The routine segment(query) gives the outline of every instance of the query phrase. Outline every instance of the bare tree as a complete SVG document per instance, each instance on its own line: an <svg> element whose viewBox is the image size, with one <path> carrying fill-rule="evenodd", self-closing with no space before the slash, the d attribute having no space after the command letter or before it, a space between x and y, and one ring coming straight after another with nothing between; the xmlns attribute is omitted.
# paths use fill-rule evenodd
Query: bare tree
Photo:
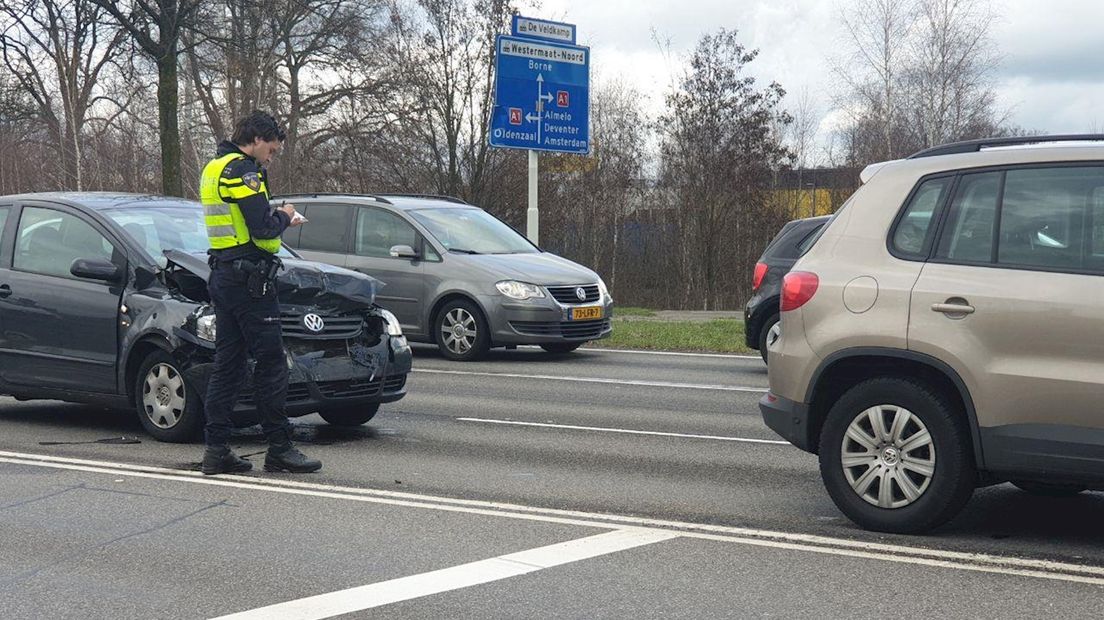
<svg viewBox="0 0 1104 620"><path fill-rule="evenodd" d="M841 13L852 53L836 66L843 85L837 103L852 119L841 135L848 165L857 165L905 156L917 150L945 142L1003 134L1016 130L1007 126L1007 115L997 111L993 82L998 59L990 35L995 16L987 0L862 0Z"/></svg>
<svg viewBox="0 0 1104 620"><path fill-rule="evenodd" d="M630 279L639 274L641 265L628 264L621 259L624 240L622 232L623 224L642 203L645 184L643 177L646 160L645 145L648 129L640 91L621 81L593 82L591 92L591 136L592 152L590 156L566 155L544 156L542 180L542 209L548 235L542 235L542 245L589 266L600 273L615 293L619 290L619 278L623 273Z"/></svg>
<svg viewBox="0 0 1104 620"><path fill-rule="evenodd" d="M90 109L107 96L98 83L104 71L120 52L125 35L117 28L103 22L101 9L88 0L1 0L0 11L4 23L0 38L4 64L35 104L37 118L45 125L59 164L57 187L83 189L82 144L84 126Z"/></svg>
<svg viewBox="0 0 1104 620"><path fill-rule="evenodd" d="M405 42L403 46L403 70L411 79L414 107L419 113L411 119L426 151L426 164L434 177L437 193L461 196L481 202L495 154L488 146L487 126L490 113L496 35L508 29L510 17L517 11L512 0L417 0L424 17L401 26Z"/></svg>
<svg viewBox="0 0 1104 620"><path fill-rule="evenodd" d="M924 148L967 137L983 137L998 130L995 109L996 96L992 86L992 75L999 61L989 35L995 16L985 0L918 0L919 18L915 35L910 42L911 67L906 76L909 101L913 103L908 110L909 123Z"/></svg>
<svg viewBox="0 0 1104 620"><path fill-rule="evenodd" d="M835 72L847 88L841 102L845 110L850 110L854 121L872 127L881 142L876 146L873 158L878 159L891 159L898 149L899 119L901 76L907 63L907 41L915 21L915 0L860 0L840 12L851 54L835 62Z"/></svg>
<svg viewBox="0 0 1104 620"><path fill-rule="evenodd" d="M787 113L778 108L785 91L776 82L757 92L754 78L743 75L744 67L756 58L757 50L747 51L738 41L735 31L721 29L717 34L703 36L694 50L678 89L667 95L667 110L658 124L661 141L661 181L678 208L682 263L679 270L684 298L700 300L702 309L734 306L744 289L722 285L722 276L731 272L748 273L761 248L759 239L778 230L785 216L770 207L769 193L774 171L792 162L792 155L781 143L776 128L793 122Z"/></svg>
<svg viewBox="0 0 1104 620"><path fill-rule="evenodd" d="M159 139L161 151L162 190L165 194L179 196L183 195L181 171L181 149L178 119L179 99L178 71L181 36L192 24L194 15L204 0L90 0L110 14L157 67L157 92Z"/></svg>

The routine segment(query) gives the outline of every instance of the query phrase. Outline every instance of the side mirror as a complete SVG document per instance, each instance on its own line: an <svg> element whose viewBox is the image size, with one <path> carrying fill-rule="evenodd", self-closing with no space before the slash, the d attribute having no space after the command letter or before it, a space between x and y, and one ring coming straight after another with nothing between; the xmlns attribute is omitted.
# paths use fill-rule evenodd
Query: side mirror
<svg viewBox="0 0 1104 620"><path fill-rule="evenodd" d="M116 283L121 280L121 269L116 265L108 260L100 258L80 258L73 261L70 268L70 273L77 277L86 279L102 281L112 283Z"/></svg>
<svg viewBox="0 0 1104 620"><path fill-rule="evenodd" d="M416 259L420 258L420 254L414 250L410 245L395 245L390 248L389 252L391 257L397 258Z"/></svg>

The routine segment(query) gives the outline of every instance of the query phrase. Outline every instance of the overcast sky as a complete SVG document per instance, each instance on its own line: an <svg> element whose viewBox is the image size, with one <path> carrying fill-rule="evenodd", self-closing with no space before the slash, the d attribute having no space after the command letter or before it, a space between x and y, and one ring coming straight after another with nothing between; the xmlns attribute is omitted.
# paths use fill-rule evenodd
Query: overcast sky
<svg viewBox="0 0 1104 620"><path fill-rule="evenodd" d="M592 79L622 76L650 97L649 110L658 110L674 71L701 35L722 27L738 29L741 42L748 48L758 48L761 54L748 68L762 86L775 79L788 91L787 107L806 89L822 118L820 142L835 123L831 110L831 58L845 43L838 13L851 0L542 0L540 9L524 11L526 15L578 24L578 43L592 47ZM1078 133L1104 129L1104 0L1007 0L994 2L999 18L991 36L1003 60L995 77L1000 108L1008 111L1013 124L1050 133ZM667 60L652 37L653 30L670 44L677 57Z"/></svg>

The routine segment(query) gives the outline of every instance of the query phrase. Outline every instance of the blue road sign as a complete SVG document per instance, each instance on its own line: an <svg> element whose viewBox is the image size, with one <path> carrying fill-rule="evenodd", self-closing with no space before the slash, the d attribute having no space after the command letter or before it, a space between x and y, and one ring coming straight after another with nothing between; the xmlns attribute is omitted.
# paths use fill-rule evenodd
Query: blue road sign
<svg viewBox="0 0 1104 620"><path fill-rule="evenodd" d="M589 128L589 48L498 34L496 41L496 77L495 100L491 120L489 142L491 146L584 154L590 153Z"/></svg>

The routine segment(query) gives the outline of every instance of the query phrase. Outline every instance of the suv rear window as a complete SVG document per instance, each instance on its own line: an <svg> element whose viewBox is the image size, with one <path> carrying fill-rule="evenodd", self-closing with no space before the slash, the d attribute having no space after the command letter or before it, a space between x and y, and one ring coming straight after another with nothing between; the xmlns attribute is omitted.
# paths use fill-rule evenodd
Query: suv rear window
<svg viewBox="0 0 1104 620"><path fill-rule="evenodd" d="M803 252L803 246L812 239L820 228L820 224L811 225L807 222L797 222L793 226L784 228L763 253L764 257L783 259L797 259Z"/></svg>
<svg viewBox="0 0 1104 620"><path fill-rule="evenodd" d="M820 224L812 229L799 243L797 246L797 257L803 256L815 243L819 239L821 232L825 226L825 224Z"/></svg>
<svg viewBox="0 0 1104 620"><path fill-rule="evenodd" d="M922 258L927 256L927 241L932 231L933 216L953 181L951 177L926 180L918 187L895 228L892 239L892 248L900 255L912 258Z"/></svg>

